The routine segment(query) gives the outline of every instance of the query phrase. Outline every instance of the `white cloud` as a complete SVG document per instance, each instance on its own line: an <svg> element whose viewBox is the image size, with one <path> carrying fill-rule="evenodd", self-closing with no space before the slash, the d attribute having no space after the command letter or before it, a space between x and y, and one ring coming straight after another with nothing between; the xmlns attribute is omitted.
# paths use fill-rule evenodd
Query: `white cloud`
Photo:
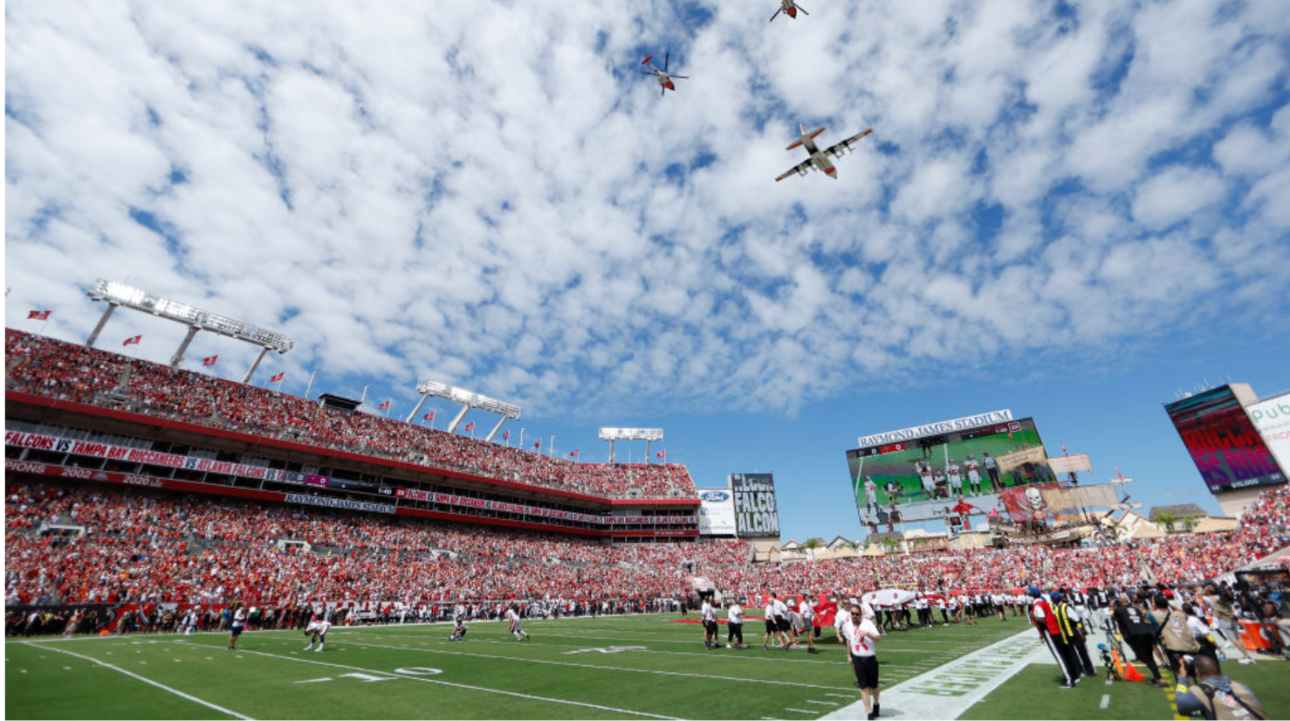
<svg viewBox="0 0 1290 721"><path fill-rule="evenodd" d="M985 364L1016 356L1017 349L1057 350L1183 327L1203 285L1188 282L1201 264L1226 282L1261 288L1290 269L1275 242L1285 234L1289 111L1284 106L1286 16L1277 0L1225 5L1182 0L1131 7L1105 0L1057 5L1007 2L828 3L791 22L731 2L709 3L706 25L667 3L368 5L349 3L48 3L20 0L7 6L6 251L9 326L21 327L28 307L55 307L50 334L81 340L98 318L82 289L100 275L290 333L299 346L274 364L303 379L314 369L335 382L405 386L424 373L530 404L676 402L703 407L798 407L811 400L951 358ZM773 178L806 156L785 150L800 123L828 126L827 143L872 126L876 132L839 164L839 177ZM183 330L121 312L108 328L114 337L146 332L142 355L165 361ZM639 68L640 52L672 53L672 68L690 76L664 98ZM238 378L254 351L201 335L189 356L220 353L219 373ZM1268 301L1233 295L1230 301L1271 313ZM1240 256L1253 249L1266 259L1255 267Z"/></svg>

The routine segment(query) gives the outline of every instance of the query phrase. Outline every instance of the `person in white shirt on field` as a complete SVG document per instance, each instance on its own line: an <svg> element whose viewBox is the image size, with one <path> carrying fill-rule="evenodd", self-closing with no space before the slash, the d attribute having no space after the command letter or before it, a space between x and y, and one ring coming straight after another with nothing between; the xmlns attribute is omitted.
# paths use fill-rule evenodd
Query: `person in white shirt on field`
<svg viewBox="0 0 1290 721"><path fill-rule="evenodd" d="M331 623L314 614L304 632L306 636L310 638L310 644L303 650L308 651L322 652L325 642L325 636L331 627ZM317 649L313 648L315 643L317 643Z"/></svg>
<svg viewBox="0 0 1290 721"><path fill-rule="evenodd" d="M803 630L800 632L806 634L808 641L808 653L815 654L819 653L814 641L816 630L814 623L816 616L814 605L811 602L808 594L803 594L802 599L799 605L799 615L802 622Z"/></svg>
<svg viewBox="0 0 1290 721"><path fill-rule="evenodd" d="M872 609L864 609L860 604L853 604L851 610L852 618L861 617L861 622L852 624L848 638L851 664L869 720L879 717L879 668L876 656L876 645L881 637L873 620Z"/></svg>
<svg viewBox="0 0 1290 721"><path fill-rule="evenodd" d="M728 641L726 647L740 650L748 648L744 642L742 629L744 620L743 608L740 605L737 600L732 599L728 607L727 612Z"/></svg>
<svg viewBox="0 0 1290 721"><path fill-rule="evenodd" d="M230 633L231 633L227 647L227 651L234 651L237 640L245 628L247 617L246 606L240 602L235 602L233 606L233 612L231 616Z"/></svg>
<svg viewBox="0 0 1290 721"><path fill-rule="evenodd" d="M777 638L781 644L781 648L787 650L789 646L789 641L786 634L787 620L782 620L777 611L783 605L775 594L771 594L764 604L765 634L763 641L763 650L768 650L768 645L772 638Z"/></svg>
<svg viewBox="0 0 1290 721"><path fill-rule="evenodd" d="M704 596L702 601L701 612L701 619L704 630L704 642L705 648L711 650L715 644L718 630L717 613L711 602L710 596Z"/></svg>
<svg viewBox="0 0 1290 721"><path fill-rule="evenodd" d="M515 606L513 605L507 609L505 616L508 624L508 631L514 635L516 641L530 640L530 636L521 627L521 618Z"/></svg>
<svg viewBox="0 0 1290 721"><path fill-rule="evenodd" d="M946 468L946 474L951 495L961 497L963 496L963 487L960 467L957 462L951 459Z"/></svg>

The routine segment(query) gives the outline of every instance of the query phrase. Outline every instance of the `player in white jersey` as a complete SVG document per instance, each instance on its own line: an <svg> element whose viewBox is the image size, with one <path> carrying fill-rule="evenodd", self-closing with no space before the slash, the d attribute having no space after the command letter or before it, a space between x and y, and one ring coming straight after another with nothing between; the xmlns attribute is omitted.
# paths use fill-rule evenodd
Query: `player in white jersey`
<svg viewBox="0 0 1290 721"><path fill-rule="evenodd" d="M198 615L195 608L189 610L185 616L183 621L184 635L189 635L197 628L198 622Z"/></svg>
<svg viewBox="0 0 1290 721"><path fill-rule="evenodd" d="M946 468L946 474L948 481L950 492L953 496L963 497L963 486L962 482L961 469L957 462L951 459Z"/></svg>
<svg viewBox="0 0 1290 721"><path fill-rule="evenodd" d="M331 623L314 614L304 632L305 635L310 638L310 644L303 650L308 651L322 652L325 642L325 636L331 627ZM317 649L313 648L317 642Z"/></svg>
<svg viewBox="0 0 1290 721"><path fill-rule="evenodd" d="M935 499L935 484L931 469L928 465L920 463L918 467L918 474L921 482L922 488L928 500Z"/></svg>
<svg viewBox="0 0 1290 721"><path fill-rule="evenodd" d="M732 600L728 608L727 614L728 641L725 648L732 648L740 650L748 648L744 642L742 629L744 620L744 614L743 609L737 600Z"/></svg>
<svg viewBox="0 0 1290 721"><path fill-rule="evenodd" d="M881 638L873 619L872 611L863 608L858 604L852 606L851 613L853 618L860 617L860 621L851 625L848 641L848 649L852 668L861 691L862 699L870 720L877 718L879 714L879 669L876 657L876 645Z"/></svg>
<svg viewBox="0 0 1290 721"><path fill-rule="evenodd" d="M521 629L521 618L514 605L511 605L508 609L505 615L508 625L508 631L514 635L516 641L529 640L529 634Z"/></svg>
<svg viewBox="0 0 1290 721"><path fill-rule="evenodd" d="M458 605L454 611L454 627L450 637L449 641L462 641L467 631L465 623L466 619L466 614L464 606Z"/></svg>
<svg viewBox="0 0 1290 721"><path fill-rule="evenodd" d="M872 513L877 507L877 498L876 500L877 485L873 480L871 476L866 476L864 486L866 501L866 505Z"/></svg>
<svg viewBox="0 0 1290 721"><path fill-rule="evenodd" d="M973 454L969 454L966 459L965 464L967 472L967 477L971 492L975 495L981 495L981 479L979 471L979 465Z"/></svg>

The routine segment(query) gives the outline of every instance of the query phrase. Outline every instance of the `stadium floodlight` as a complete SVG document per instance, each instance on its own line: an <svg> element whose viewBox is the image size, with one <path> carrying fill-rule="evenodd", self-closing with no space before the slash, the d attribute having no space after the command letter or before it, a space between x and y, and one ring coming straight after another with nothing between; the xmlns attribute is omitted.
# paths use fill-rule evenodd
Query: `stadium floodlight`
<svg viewBox="0 0 1290 721"><path fill-rule="evenodd" d="M453 433L469 410L473 408L499 414L501 418L485 439L490 443L507 419L519 420L521 416L520 406L487 397L477 393L438 382L423 379L418 381L417 390L422 396L405 421L410 423L419 411L426 400L431 397L436 397L462 404L464 406L449 425L448 432Z"/></svg>
<svg viewBox="0 0 1290 721"><path fill-rule="evenodd" d="M599 431L599 438L610 442L609 463L615 463L615 440L645 440L647 444L646 455L646 463L650 463L650 445L652 441L663 441L665 432L659 428L615 428L601 427Z"/></svg>
<svg viewBox="0 0 1290 721"><path fill-rule="evenodd" d="M86 293L91 300L107 302L108 307L86 342L86 346L92 347L115 309L121 306L185 324L189 328L188 333L170 361L172 367L178 366L196 333L203 330L260 346L262 350L242 380L247 383L267 352L271 350L284 354L293 348L295 342L286 335L152 294L137 288L118 282L98 279Z"/></svg>

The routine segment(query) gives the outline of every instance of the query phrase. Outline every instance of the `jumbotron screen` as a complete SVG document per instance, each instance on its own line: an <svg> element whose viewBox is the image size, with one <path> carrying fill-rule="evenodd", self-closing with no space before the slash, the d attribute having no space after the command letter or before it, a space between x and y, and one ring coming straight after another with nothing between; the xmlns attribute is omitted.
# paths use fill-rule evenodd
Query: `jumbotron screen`
<svg viewBox="0 0 1290 721"><path fill-rule="evenodd" d="M1286 483L1286 478L1230 386L1221 386L1167 405L1166 410L1211 493Z"/></svg>
<svg viewBox="0 0 1290 721"><path fill-rule="evenodd" d="M1015 486L1055 480L1033 419L1001 420L965 429L857 448L846 453L857 506L864 518L897 504L906 520L932 516L932 509L955 502L960 497L986 496Z"/></svg>

